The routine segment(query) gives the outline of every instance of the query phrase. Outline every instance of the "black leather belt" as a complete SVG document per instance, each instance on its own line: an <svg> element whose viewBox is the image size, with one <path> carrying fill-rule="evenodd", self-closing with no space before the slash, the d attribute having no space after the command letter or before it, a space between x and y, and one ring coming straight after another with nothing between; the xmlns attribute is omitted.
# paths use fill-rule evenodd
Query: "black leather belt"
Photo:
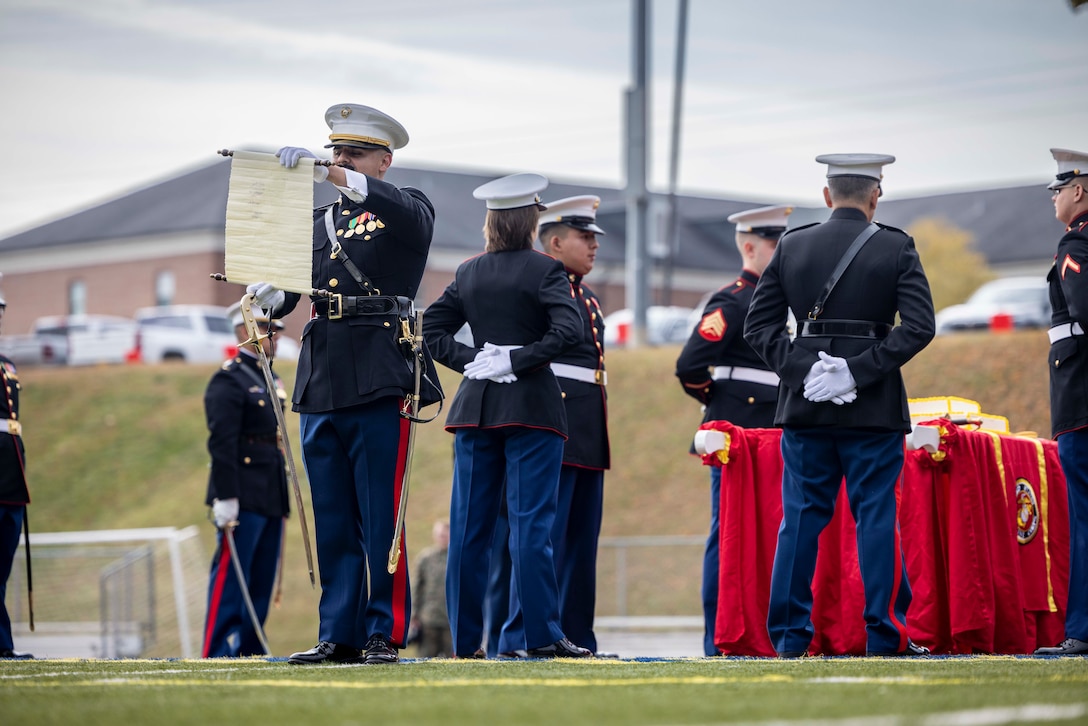
<svg viewBox="0 0 1088 726"><path fill-rule="evenodd" d="M397 297L391 296L348 296L336 294L328 298L321 298L313 302L315 315L326 317L331 320L335 320L345 317L353 317L371 315L384 315L399 314L401 305Z"/></svg>
<svg viewBox="0 0 1088 726"><path fill-rule="evenodd" d="M893 327L889 324L866 321L844 320L804 320L801 330L801 337L847 337L877 339L883 339L887 337Z"/></svg>

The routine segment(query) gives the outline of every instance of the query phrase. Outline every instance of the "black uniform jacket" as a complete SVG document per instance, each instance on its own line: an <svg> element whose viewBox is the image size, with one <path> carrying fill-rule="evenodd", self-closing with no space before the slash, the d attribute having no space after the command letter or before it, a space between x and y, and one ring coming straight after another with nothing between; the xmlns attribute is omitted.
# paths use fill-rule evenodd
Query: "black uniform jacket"
<svg viewBox="0 0 1088 726"><path fill-rule="evenodd" d="M708 301L700 321L693 331L676 362L676 374L685 392L706 406L703 421L724 420L746 428L769 427L773 425L779 387L737 379L712 379L712 370L717 367L747 368L768 371L767 365L743 338L744 323L759 276L751 270L743 270L735 282L718 290Z"/></svg>
<svg viewBox="0 0 1088 726"><path fill-rule="evenodd" d="M209 482L205 504L210 506L215 499L238 498L240 509L270 517L287 516L289 505L285 460L276 440L277 420L273 405L283 405L276 391L269 393L256 357L240 352L213 375L205 391L204 404L209 436L207 445L211 458Z"/></svg>
<svg viewBox="0 0 1088 726"><path fill-rule="evenodd" d="M0 431L0 504L13 505L27 504L30 500L25 473L25 450L22 436ZM0 354L0 420L18 421L20 383L14 362Z"/></svg>
<svg viewBox="0 0 1088 726"><path fill-rule="evenodd" d="M560 387L548 364L583 340L583 324L561 263L548 255L532 250L483 253L460 264L454 280L427 310L424 319L425 340L437 361L460 373L486 343L523 346L511 352L511 361L517 381L506 385L489 381L463 379L448 413L446 428L520 426L550 429L566 437L567 423ZM466 321L473 332L475 348L459 343L453 337Z"/></svg>
<svg viewBox="0 0 1088 726"><path fill-rule="evenodd" d="M563 465L606 471L610 466L610 452L607 425L607 398L605 386L558 376L565 406L568 424L568 439L565 443ZM604 327L602 309L594 292L582 282L582 276L567 271L568 276L582 320L583 340L573 348L557 357L554 362L604 371Z"/></svg>
<svg viewBox="0 0 1088 726"><path fill-rule="evenodd" d="M1049 295L1053 310L1052 325L1078 322L1083 330L1088 331L1088 213L1072 221L1059 243L1054 265L1048 275ZM1088 336L1076 335L1052 343L1049 355L1052 432L1055 437L1062 433L1088 426Z"/></svg>
<svg viewBox="0 0 1088 726"><path fill-rule="evenodd" d="M896 228L884 226L869 239L839 280L818 320L847 320L894 324L897 311L902 321L883 339L864 337L802 337L801 327L842 254L868 225L865 215L858 209L836 208L825 223L795 229L784 234L756 289L745 325L745 338L781 378L775 424L794 427L827 426L909 431L909 411L900 368L927 345L935 333L934 311L929 285L911 237ZM845 358L859 390L856 401L842 406L830 402L812 403L803 398L804 380L821 351ZM798 321L798 337L792 342L784 324L789 307Z"/></svg>
<svg viewBox="0 0 1088 726"><path fill-rule="evenodd" d="M370 402L386 396L402 397L414 390L414 372L398 339L402 335L396 313L384 315L362 315L332 320L323 314L314 317L304 328L293 396L294 410L306 413L324 412ZM383 295L414 298L423 275L432 238L434 210L424 193L412 188L400 188L368 176L368 197L360 204L343 196L331 206L336 233L346 255ZM364 288L354 280L341 259L331 259L332 245L325 223L326 206L314 211L313 252L313 287L348 296L366 295ZM421 391L421 406L435 403L442 395L430 356L425 352L426 368ZM301 296L287 292L285 305L275 313L279 317L293 310Z"/></svg>

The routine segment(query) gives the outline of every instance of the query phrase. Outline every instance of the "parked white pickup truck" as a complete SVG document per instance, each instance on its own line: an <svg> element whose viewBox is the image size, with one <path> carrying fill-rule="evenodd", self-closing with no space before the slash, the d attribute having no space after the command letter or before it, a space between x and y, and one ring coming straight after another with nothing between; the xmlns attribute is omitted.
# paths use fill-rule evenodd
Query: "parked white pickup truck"
<svg viewBox="0 0 1088 726"><path fill-rule="evenodd" d="M203 305L174 305L138 309L135 314L139 329L139 349L141 359L146 363L169 361L196 363L218 363L233 355L237 341L225 307Z"/></svg>
<svg viewBox="0 0 1088 726"><path fill-rule="evenodd" d="M123 317L89 314L65 316L47 316L36 320L29 335L0 335L0 350L18 365L84 365L122 363L130 359L137 342L137 327L135 321Z"/></svg>

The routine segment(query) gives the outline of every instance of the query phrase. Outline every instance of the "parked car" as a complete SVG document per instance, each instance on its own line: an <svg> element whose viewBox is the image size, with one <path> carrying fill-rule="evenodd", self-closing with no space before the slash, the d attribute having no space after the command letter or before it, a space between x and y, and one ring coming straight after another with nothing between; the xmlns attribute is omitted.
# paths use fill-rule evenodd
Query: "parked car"
<svg viewBox="0 0 1088 726"><path fill-rule="evenodd" d="M647 342L652 345L674 344L686 342L693 328L693 308L679 306L648 306L647 311ZM630 338L634 319L633 310L625 308L611 313L604 318L606 345L624 345Z"/></svg>
<svg viewBox="0 0 1088 726"><path fill-rule="evenodd" d="M1017 328L1037 328L1050 326L1052 312L1048 294L1048 283L1041 277L1008 277L991 281L982 285L962 304L946 307L936 314L936 334L946 334L959 331L990 329L996 315L1006 315L1011 325Z"/></svg>
<svg viewBox="0 0 1088 726"><path fill-rule="evenodd" d="M84 314L65 316L46 316L36 320L29 335L0 336L0 350L18 365L54 364L59 365L86 365L123 363L131 357L137 343L137 325L134 320L118 316Z"/></svg>
<svg viewBox="0 0 1088 726"><path fill-rule="evenodd" d="M220 362L233 355L237 341L225 307L204 305L174 305L144 308L136 311L135 318L139 326L139 349L141 360L150 363L168 361L199 363L209 363Z"/></svg>

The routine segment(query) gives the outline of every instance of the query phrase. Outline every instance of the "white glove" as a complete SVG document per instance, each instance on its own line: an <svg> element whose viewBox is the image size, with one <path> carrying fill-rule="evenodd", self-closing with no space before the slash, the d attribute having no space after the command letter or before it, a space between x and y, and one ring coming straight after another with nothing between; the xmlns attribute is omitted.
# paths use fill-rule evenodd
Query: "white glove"
<svg viewBox="0 0 1088 726"><path fill-rule="evenodd" d="M213 500L212 511L215 523L218 528L222 529L233 524L237 524L239 512L239 498L229 498L227 499L217 499Z"/></svg>
<svg viewBox="0 0 1088 726"><path fill-rule="evenodd" d="M318 159L315 155L307 149L300 147L284 146L275 154L280 160L281 165L288 168L295 168L301 158L307 158ZM323 165L314 164L313 173L315 183L320 183L326 180L328 176L328 168Z"/></svg>
<svg viewBox="0 0 1088 726"><path fill-rule="evenodd" d="M258 282L247 286L247 292L252 294L257 305L266 310L273 310L282 306L285 301L285 293L270 283L266 282Z"/></svg>
<svg viewBox="0 0 1088 726"><path fill-rule="evenodd" d="M311 158L316 159L315 155L307 149L300 147L284 146L277 151L276 155L280 160L281 165L290 168L295 168L301 158Z"/></svg>
<svg viewBox="0 0 1088 726"><path fill-rule="evenodd" d="M819 355L823 363L824 372L814 377L805 385L804 396L807 400L814 402L823 402L831 400L836 397L842 398L846 394L854 390L856 396L856 382L850 371L845 359L828 355L825 351L820 351ZM843 403L847 402L844 398Z"/></svg>
<svg viewBox="0 0 1088 726"><path fill-rule="evenodd" d="M510 351L518 346L499 346L489 343L485 343L483 349L479 351L473 361L466 365L464 372L465 377L474 380L488 379L501 383L508 383L517 380L513 375Z"/></svg>
<svg viewBox="0 0 1088 726"><path fill-rule="evenodd" d="M851 403L857 399L857 391L856 388L840 396L832 397L831 401L837 405L842 405Z"/></svg>
<svg viewBox="0 0 1088 726"><path fill-rule="evenodd" d="M803 384L807 386L811 380L825 371L824 364L822 360L819 359L814 362L809 372L808 372L803 380Z"/></svg>

